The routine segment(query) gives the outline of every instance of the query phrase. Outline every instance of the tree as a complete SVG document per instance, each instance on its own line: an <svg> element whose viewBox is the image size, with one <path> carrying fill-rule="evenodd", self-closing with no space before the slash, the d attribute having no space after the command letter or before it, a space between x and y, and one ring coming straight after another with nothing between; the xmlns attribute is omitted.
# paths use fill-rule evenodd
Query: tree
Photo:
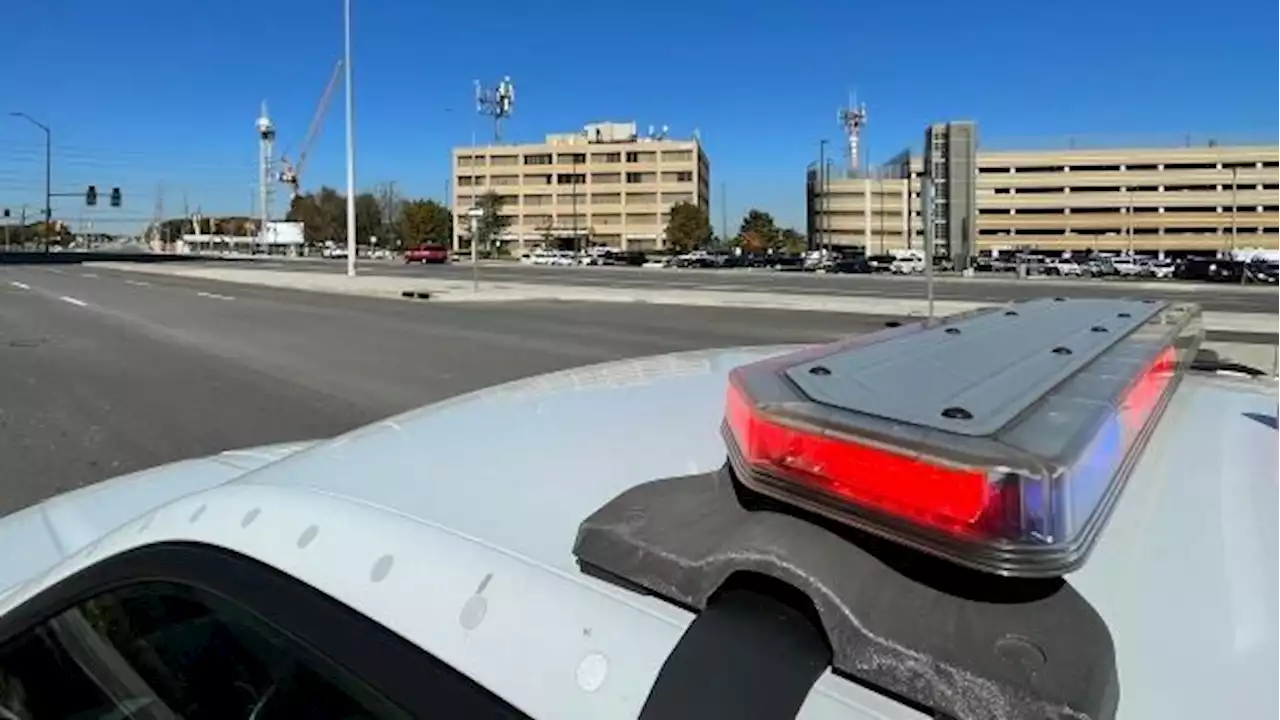
<svg viewBox="0 0 1280 720"><path fill-rule="evenodd" d="M771 214L753 208L747 212L741 224L737 241L744 251L756 253L777 247L779 240L779 231Z"/></svg>
<svg viewBox="0 0 1280 720"><path fill-rule="evenodd" d="M473 239L478 243L477 249L492 249L495 242L510 224L510 218L501 214L503 203L502 198L495 192L491 191L477 198L476 205L482 212L477 224L477 233L478 237ZM470 232L468 227L467 236L470 242Z"/></svg>
<svg viewBox="0 0 1280 720"><path fill-rule="evenodd" d="M698 206L685 202L680 202L671 207L670 216L665 235L668 246L680 252L684 252L708 245L713 235L708 216L705 210Z"/></svg>
<svg viewBox="0 0 1280 720"><path fill-rule="evenodd" d="M332 188L326 186L313 193L301 195L293 199L290 209L286 216L287 221L303 222L305 239L308 244L315 245L345 240L345 198Z"/></svg>
<svg viewBox="0 0 1280 720"><path fill-rule="evenodd" d="M447 208L433 200L427 199L404 202L400 207L395 233L399 243L396 248L413 247L426 243L448 244L452 237L452 215Z"/></svg>
<svg viewBox="0 0 1280 720"><path fill-rule="evenodd" d="M402 211L407 202L396 188L395 181L378 185L373 192L377 200L382 226L376 233L379 239L379 245L385 248L399 249L404 247L404 241L398 237L400 220Z"/></svg>
<svg viewBox="0 0 1280 720"><path fill-rule="evenodd" d="M371 193L361 193L356 196L354 204L356 223L356 235L357 243L364 244L369 244L372 237L376 237L383 227L383 223L380 206L377 198ZM341 217L345 228L346 216L344 200L344 209Z"/></svg>
<svg viewBox="0 0 1280 720"><path fill-rule="evenodd" d="M778 247L789 253L799 253L804 251L807 246L807 241L804 235L791 228L786 228L780 232L778 240Z"/></svg>

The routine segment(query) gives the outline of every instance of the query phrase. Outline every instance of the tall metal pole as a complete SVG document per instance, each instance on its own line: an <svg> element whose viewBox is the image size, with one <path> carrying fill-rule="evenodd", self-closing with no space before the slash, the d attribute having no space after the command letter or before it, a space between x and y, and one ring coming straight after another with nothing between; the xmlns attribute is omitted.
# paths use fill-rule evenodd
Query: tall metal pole
<svg viewBox="0 0 1280 720"><path fill-rule="evenodd" d="M571 167L572 199L572 219L571 224L575 254L580 254L582 249L578 232L578 211L577 200L578 196L577 175L577 152L572 155Z"/></svg>
<svg viewBox="0 0 1280 720"><path fill-rule="evenodd" d="M827 221L826 210L826 175L825 148L828 141L825 139L821 139L819 145L818 185L817 234L815 244L819 248L824 248L825 230L825 225Z"/></svg>
<svg viewBox="0 0 1280 720"><path fill-rule="evenodd" d="M1127 226L1127 255L1131 257L1134 251L1134 223L1133 218L1135 209L1134 204L1134 191L1131 186L1128 191Z"/></svg>
<svg viewBox="0 0 1280 720"><path fill-rule="evenodd" d="M722 180L721 187L721 201L722 229L721 246L726 245L729 240L728 214L727 201L727 184Z"/></svg>
<svg viewBox="0 0 1280 720"><path fill-rule="evenodd" d="M1238 190L1237 186L1238 172L1238 168L1232 167L1232 183L1231 187L1232 195L1232 205L1230 235L1230 249L1233 256L1237 246L1237 234L1238 230L1237 226Z"/></svg>
<svg viewBox="0 0 1280 720"><path fill-rule="evenodd" d="M45 195L44 218L43 249L48 252L48 237L52 229L51 218L51 200L52 196L51 187L51 128L23 112L11 112L11 116L24 119L31 123L44 132L45 136Z"/></svg>
<svg viewBox="0 0 1280 720"><path fill-rule="evenodd" d="M923 221L923 228L925 251L925 263L927 306L927 322L931 324L934 316L934 288L933 284L934 236L935 232L933 212L933 194L934 190L932 177L925 175L921 180L921 210Z"/></svg>
<svg viewBox="0 0 1280 720"><path fill-rule="evenodd" d="M356 230L354 145L352 67L351 50L351 0L344 0L344 48L346 151L346 191L347 275L353 278L356 274Z"/></svg>
<svg viewBox="0 0 1280 720"><path fill-rule="evenodd" d="M472 277L473 293L478 293L479 287L478 264L478 226L480 213L476 212L476 208L472 208L468 213L470 228L470 250L472 270Z"/></svg>

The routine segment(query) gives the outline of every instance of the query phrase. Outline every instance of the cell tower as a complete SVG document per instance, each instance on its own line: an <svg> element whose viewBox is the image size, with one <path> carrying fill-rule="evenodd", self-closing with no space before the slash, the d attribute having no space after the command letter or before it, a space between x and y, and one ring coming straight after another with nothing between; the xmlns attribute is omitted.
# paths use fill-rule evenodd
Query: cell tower
<svg viewBox="0 0 1280 720"><path fill-rule="evenodd" d="M855 96L851 92L848 106L838 109L838 120L847 135L847 155L848 169L851 173L859 168L859 139L861 130L867 119L865 104L858 105Z"/></svg>
<svg viewBox="0 0 1280 720"><path fill-rule="evenodd" d="M486 88L482 86L479 80L475 81L476 104L478 114L494 118L494 143L501 142L501 125L503 120L511 115L514 101L514 86L509 76L505 76L495 89Z"/></svg>
<svg viewBox="0 0 1280 720"><path fill-rule="evenodd" d="M266 100L261 103L260 114L255 125L259 139L259 234L265 238L267 224L271 219L274 190L275 175L273 171L274 159L274 143L276 135L275 127L269 116Z"/></svg>

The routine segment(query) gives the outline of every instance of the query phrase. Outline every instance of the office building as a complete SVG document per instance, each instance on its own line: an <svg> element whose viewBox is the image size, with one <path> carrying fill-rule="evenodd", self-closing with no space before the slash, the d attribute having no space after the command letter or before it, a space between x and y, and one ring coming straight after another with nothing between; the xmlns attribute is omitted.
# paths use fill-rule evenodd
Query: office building
<svg viewBox="0 0 1280 720"><path fill-rule="evenodd" d="M942 132L933 125L925 135L931 163L945 157L942 203L935 205L938 252L958 260L973 250L1026 248L1048 252L1077 251L1207 254L1239 248L1278 249L1280 238L1280 147L1209 144L1144 148L975 151L969 171L962 166L972 127L950 122ZM926 160L918 154L903 154L883 165L855 175L830 171L823 194L821 175L812 167L807 178L810 234L816 244L864 248L870 255L923 246L919 191ZM972 198L974 214L958 208L957 198L967 203ZM959 186L968 180L972 195ZM956 225L968 222L972 232Z"/></svg>
<svg viewBox="0 0 1280 720"><path fill-rule="evenodd" d="M466 212L487 192L497 193L506 226L498 239L514 253L539 245L569 249L589 245L607 245L628 250L651 250L665 248L665 231L673 204L692 203L710 212L710 166L697 138L673 139L662 133L637 134L636 123L595 123L576 133L548 135L544 143L499 145L455 148L452 152L454 232L454 249L461 249L468 227Z"/></svg>

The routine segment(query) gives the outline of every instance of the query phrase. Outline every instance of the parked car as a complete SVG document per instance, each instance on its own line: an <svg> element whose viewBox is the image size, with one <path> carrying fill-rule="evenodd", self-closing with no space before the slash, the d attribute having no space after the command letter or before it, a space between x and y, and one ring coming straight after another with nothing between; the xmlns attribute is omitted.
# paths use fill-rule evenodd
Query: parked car
<svg viewBox="0 0 1280 720"><path fill-rule="evenodd" d="M1080 265L1074 261L1069 259L1054 259L1045 264L1044 270L1047 275L1058 276L1073 276L1077 277L1082 276L1083 271Z"/></svg>
<svg viewBox="0 0 1280 720"><path fill-rule="evenodd" d="M449 251L443 244L424 244L406 251L404 255L404 259L405 263L447 263L449 260Z"/></svg>

